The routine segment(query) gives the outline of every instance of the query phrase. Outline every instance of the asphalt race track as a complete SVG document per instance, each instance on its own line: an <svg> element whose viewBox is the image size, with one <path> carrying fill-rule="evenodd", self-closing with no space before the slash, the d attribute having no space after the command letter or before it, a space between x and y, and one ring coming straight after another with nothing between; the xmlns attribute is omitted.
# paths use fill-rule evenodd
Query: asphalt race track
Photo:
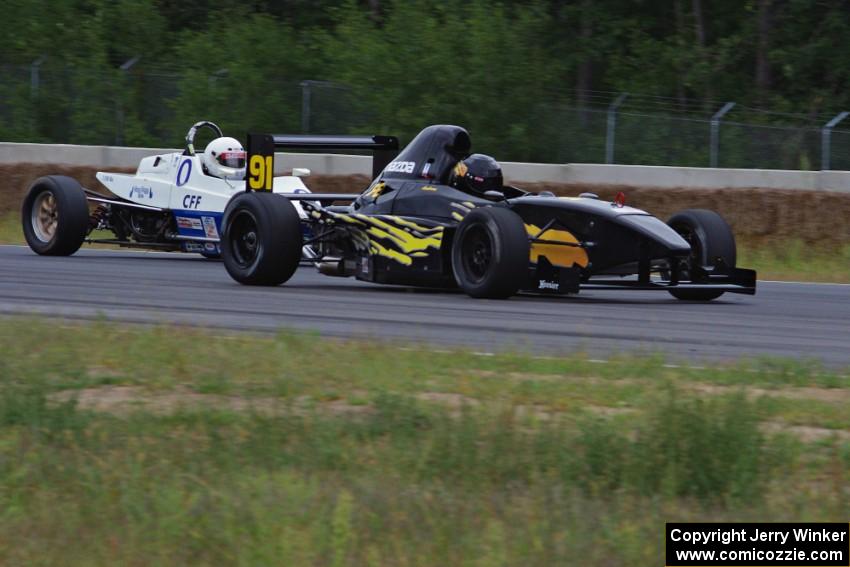
<svg viewBox="0 0 850 567"><path fill-rule="evenodd" d="M505 301L471 299L460 292L420 290L375 285L320 275L311 268L301 268L288 284L275 288L242 287L228 276L222 263L192 255L84 249L71 258L39 257L23 246L0 246L0 314L41 314L73 319L98 317L140 323L173 323L271 333L283 328L316 330L323 336L341 337L390 338L409 343L463 345L485 353L507 348L544 354L568 353L580 348L592 357L604 357L613 353L663 351L673 360L695 361L761 355L819 359L831 366L850 366L850 285L760 282L757 296L728 295L707 304L680 302L663 292L597 291L566 297L519 296Z"/></svg>

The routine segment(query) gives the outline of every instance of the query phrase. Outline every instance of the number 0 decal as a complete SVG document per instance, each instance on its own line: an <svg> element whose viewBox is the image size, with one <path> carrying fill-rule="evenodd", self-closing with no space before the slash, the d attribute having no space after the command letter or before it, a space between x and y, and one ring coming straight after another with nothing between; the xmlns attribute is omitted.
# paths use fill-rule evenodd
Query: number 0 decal
<svg viewBox="0 0 850 567"><path fill-rule="evenodd" d="M247 190L252 191L272 191L274 179L274 141L272 136L264 134L248 134L248 141Z"/></svg>
<svg viewBox="0 0 850 567"><path fill-rule="evenodd" d="M273 169L273 156L252 155L250 159L249 168L249 185L252 190L259 191L272 191L274 174Z"/></svg>
<svg viewBox="0 0 850 567"><path fill-rule="evenodd" d="M186 159L179 166L176 178L176 185L179 187L187 183L191 175L192 167L192 163L190 159ZM185 170L185 176L183 175Z"/></svg>

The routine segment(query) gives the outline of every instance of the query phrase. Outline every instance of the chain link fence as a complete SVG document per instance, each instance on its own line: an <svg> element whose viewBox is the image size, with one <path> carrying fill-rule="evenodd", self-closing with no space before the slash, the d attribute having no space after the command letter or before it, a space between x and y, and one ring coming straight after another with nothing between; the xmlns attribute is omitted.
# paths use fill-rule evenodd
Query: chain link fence
<svg viewBox="0 0 850 567"><path fill-rule="evenodd" d="M133 146L180 146L187 128L200 119L212 119L227 132L243 133L250 129L284 132L335 133L350 131L365 124L363 113L355 112L350 89L342 85L324 82L276 79L253 83L238 74L224 70L210 75L194 71L180 73L140 69L108 70L35 65L30 67L0 66L0 140L5 141Z"/></svg>
<svg viewBox="0 0 850 567"><path fill-rule="evenodd" d="M54 66L38 61L29 66L0 66L0 141L179 147L187 127L198 120L213 119L227 132L242 133L249 130L322 134L372 131L377 125L393 123L393 116L378 116L363 97L357 97L348 86L322 81L280 78L258 82L226 68L211 74L193 70L160 70L131 65L116 69L94 69ZM608 163L708 167L711 162L711 117L714 110L709 103L682 105L671 99L652 99L605 93L593 95L586 106L550 93L510 124L478 128L469 123L478 147L504 160L562 163ZM850 169L850 130L831 129L825 146L823 124L779 125L775 119L769 125L760 114L749 122L747 111L734 109L717 123L716 152L718 167L780 169L822 169L825 156L831 169ZM526 132L521 140L511 137L510 132ZM410 136L416 132L379 132ZM423 127L429 118L423 112Z"/></svg>
<svg viewBox="0 0 850 567"><path fill-rule="evenodd" d="M830 149L831 165L831 169L847 171L850 170L850 131L845 131L833 130L831 137Z"/></svg>
<svg viewBox="0 0 850 567"><path fill-rule="evenodd" d="M616 117L616 126L614 130L613 163L680 166L709 166L709 122L670 115L621 112Z"/></svg>

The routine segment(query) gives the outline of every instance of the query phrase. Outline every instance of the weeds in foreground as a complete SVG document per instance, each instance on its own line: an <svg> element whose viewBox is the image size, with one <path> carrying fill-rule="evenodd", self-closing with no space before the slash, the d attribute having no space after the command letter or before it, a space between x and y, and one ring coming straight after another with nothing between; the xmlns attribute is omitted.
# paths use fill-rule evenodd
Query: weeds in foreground
<svg viewBox="0 0 850 567"><path fill-rule="evenodd" d="M664 521L844 521L850 512L847 495L850 447L841 437L821 437L815 443L763 427L788 415L814 421L831 402L752 397L749 386L788 391L806 383L820 394L846 392L846 381L819 368L764 360L703 370L664 367L661 359L620 358L599 366L575 358L537 359L518 354L481 358L460 351L449 355L356 342L342 343L283 333L276 338L220 337L175 328L136 328L100 323L62 328L35 320L0 320L0 564L347 565L662 564ZM91 405L90 400L120 389L139 403L115 407ZM158 406L165 397L187 404ZM712 384L717 391L691 387Z"/></svg>

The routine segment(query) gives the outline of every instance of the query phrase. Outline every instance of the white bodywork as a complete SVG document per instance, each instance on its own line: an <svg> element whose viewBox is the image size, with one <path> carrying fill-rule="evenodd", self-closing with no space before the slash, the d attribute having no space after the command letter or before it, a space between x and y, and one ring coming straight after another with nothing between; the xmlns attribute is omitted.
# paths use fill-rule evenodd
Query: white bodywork
<svg viewBox="0 0 850 567"><path fill-rule="evenodd" d="M245 179L223 179L210 176L204 172L202 154L186 155L179 153L169 153L142 158L135 175L101 172L96 173L96 178L116 196L135 203L165 209L173 212L180 237L210 243L220 238L222 215L228 203L233 196L245 190ZM310 193L299 176L274 177L273 193ZM305 213L297 201L292 201L301 218L305 218ZM301 169L294 172L299 175L309 175L308 170ZM206 251L212 251L212 246L207 244Z"/></svg>

